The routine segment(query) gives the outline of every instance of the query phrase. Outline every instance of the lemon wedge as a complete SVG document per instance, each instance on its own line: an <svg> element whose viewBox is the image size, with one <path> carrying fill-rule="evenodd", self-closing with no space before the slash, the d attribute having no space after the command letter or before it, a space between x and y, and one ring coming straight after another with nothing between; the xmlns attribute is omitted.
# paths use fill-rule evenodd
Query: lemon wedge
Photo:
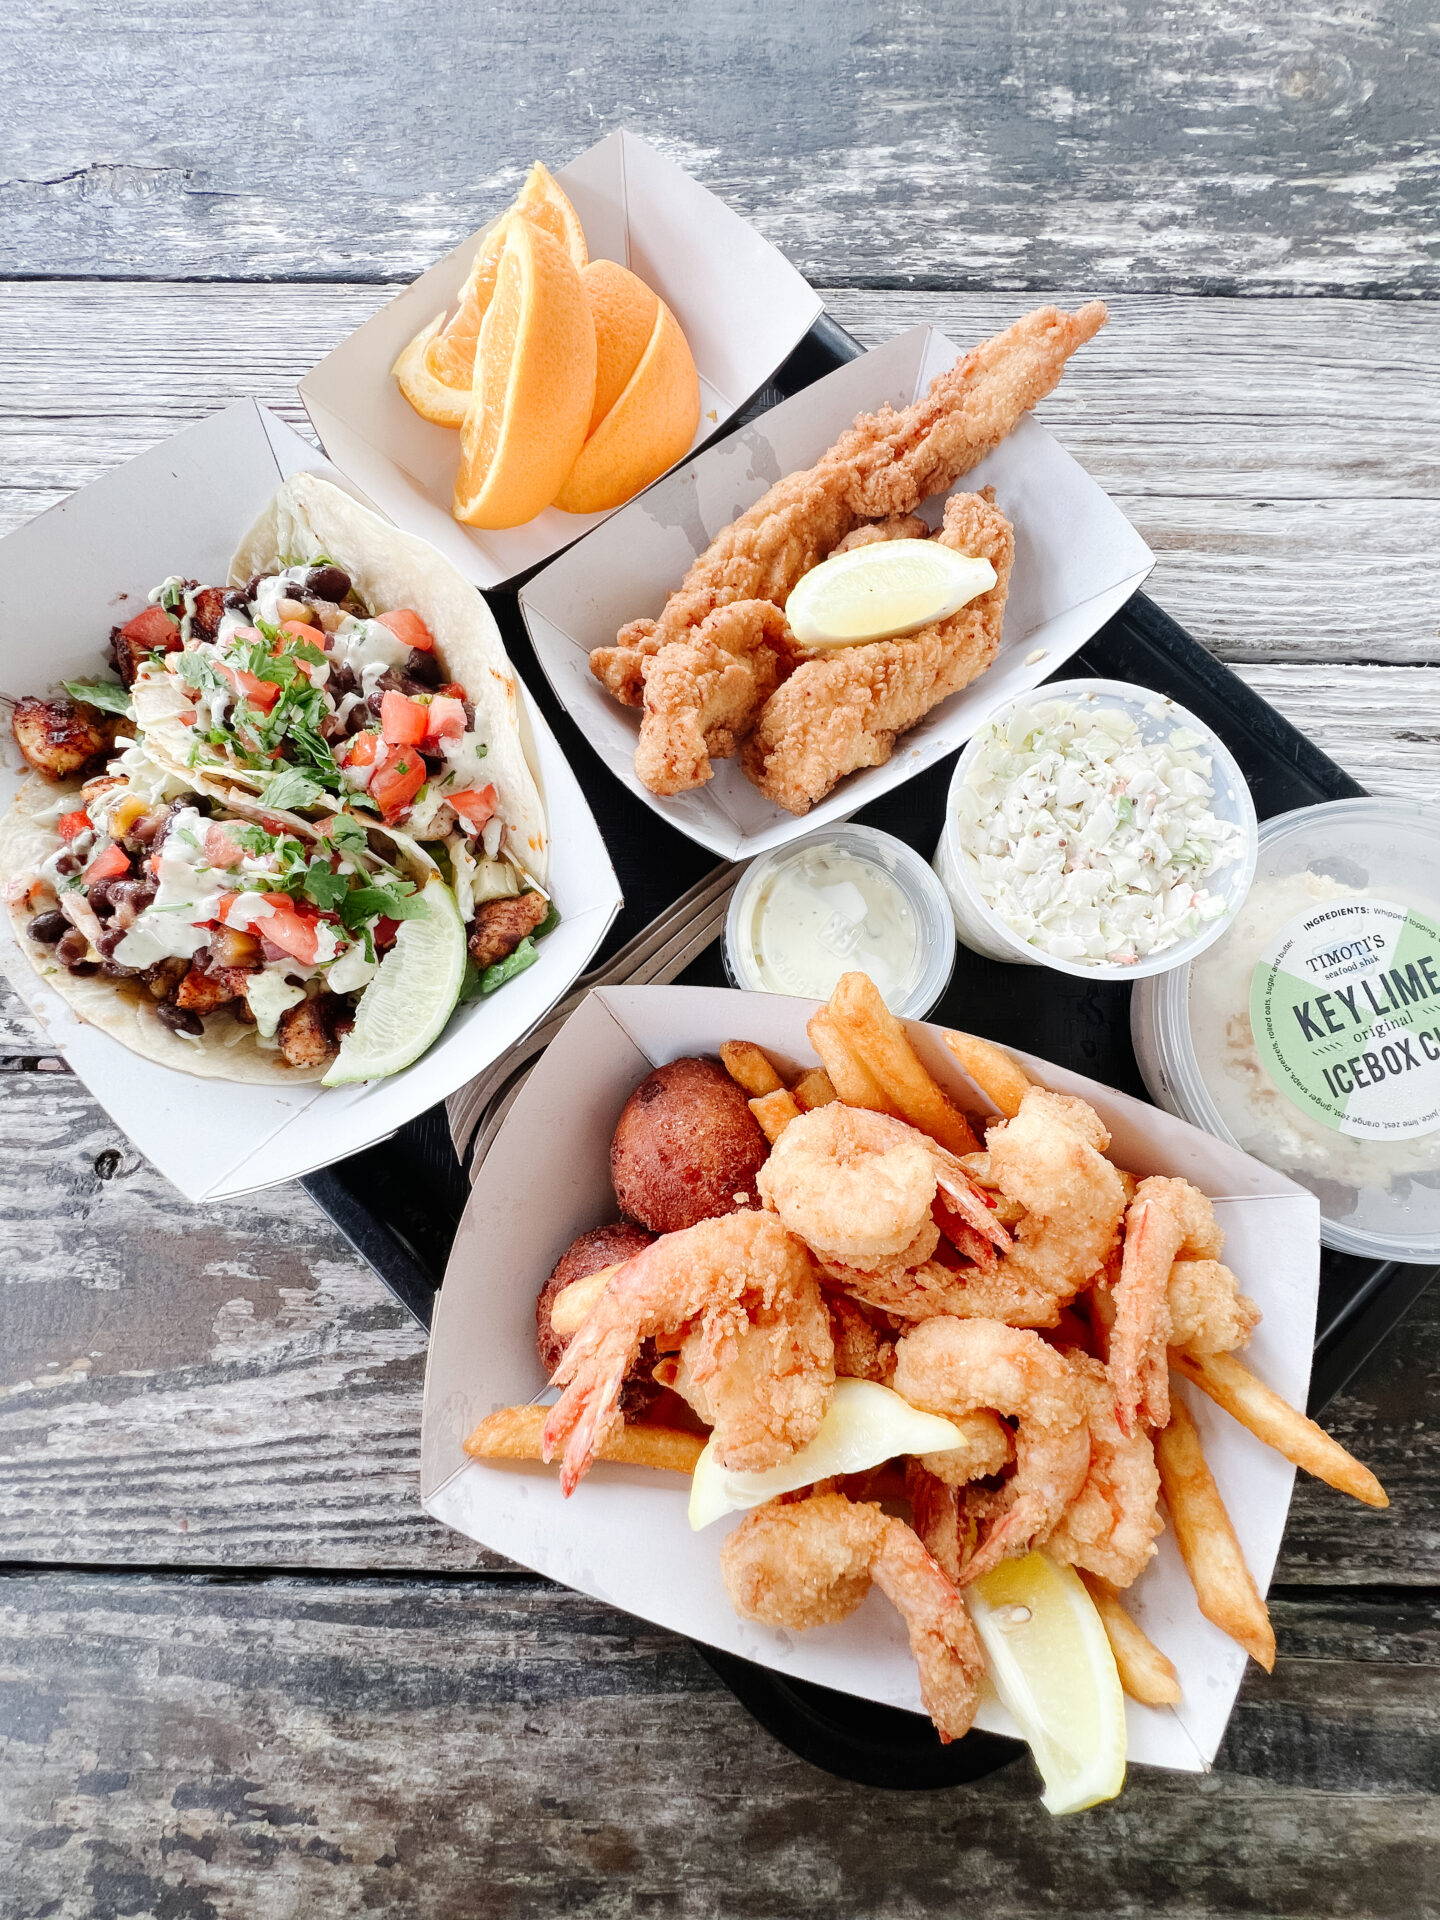
<svg viewBox="0 0 1440 1920"><path fill-rule="evenodd" d="M793 1491L833 1476L859 1472L899 1456L951 1449L963 1443L961 1434L948 1420L917 1410L895 1392L875 1382L846 1378L837 1380L820 1428L811 1442L777 1467L761 1472L727 1472L718 1461L712 1435L694 1469L689 1507L691 1529L699 1530L728 1513L753 1508L782 1493Z"/></svg>
<svg viewBox="0 0 1440 1920"><path fill-rule="evenodd" d="M361 997L354 1025L321 1084L332 1086L382 1078L408 1066L428 1048L445 1027L456 1004L464 976L466 953L465 929L454 897L441 879L432 876L421 893L425 914L402 921L393 944Z"/></svg>
<svg viewBox="0 0 1440 1920"><path fill-rule="evenodd" d="M1127 1747L1124 1699L1114 1657L1099 1614L1077 1573L1034 1551L1022 1559L1006 1562L965 1589L971 1614L985 1648L990 1678L1031 1749L1044 1781L1043 1805L1053 1816L1079 1811L1117 1795L1124 1781Z"/></svg>
<svg viewBox="0 0 1440 1920"><path fill-rule="evenodd" d="M785 608L786 618L798 642L810 648L840 647L906 634L951 615L997 584L995 571L989 560L965 555L935 540L902 539L869 543L831 557L803 575L789 595Z"/></svg>

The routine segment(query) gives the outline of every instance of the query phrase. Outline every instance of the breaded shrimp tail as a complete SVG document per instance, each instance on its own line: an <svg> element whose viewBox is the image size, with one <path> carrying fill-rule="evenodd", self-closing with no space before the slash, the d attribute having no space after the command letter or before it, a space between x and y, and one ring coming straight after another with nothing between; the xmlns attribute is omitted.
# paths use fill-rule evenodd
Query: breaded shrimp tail
<svg viewBox="0 0 1440 1920"><path fill-rule="evenodd" d="M693 664L677 661L678 673L664 672L657 664L670 646L685 641L718 609L739 601L766 601L782 613L794 584L861 525L911 514L928 496L948 488L993 449L1058 382L1069 356L1105 323L1105 307L1094 301L1070 315L1052 307L1035 311L969 353L933 382L926 399L900 412L888 407L861 417L813 468L784 477L715 539L693 565L656 620L639 620L620 630L615 647L596 649L590 659L595 676L625 704L645 706L637 771L648 786L657 773L668 783L651 790L676 793L710 778L710 758L737 751L755 724L766 699L795 661L784 634L760 642L774 654L773 667L760 667L754 646L745 648L746 677L729 676L720 725L707 728L703 713L716 702L717 667L711 647ZM660 671L665 697L652 703L648 688Z"/></svg>

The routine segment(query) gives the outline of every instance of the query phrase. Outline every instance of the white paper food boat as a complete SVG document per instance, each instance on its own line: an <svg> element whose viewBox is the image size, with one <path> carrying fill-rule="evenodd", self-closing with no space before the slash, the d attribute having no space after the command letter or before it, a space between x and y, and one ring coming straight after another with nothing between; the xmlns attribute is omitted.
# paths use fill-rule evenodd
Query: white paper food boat
<svg viewBox="0 0 1440 1920"><path fill-rule="evenodd" d="M488 999L459 1010L439 1040L412 1067L388 1079L358 1087L246 1085L198 1079L143 1059L78 1018L66 1002L42 982L13 939L8 915L0 921L0 962L47 1038L141 1151L192 1201L229 1197L297 1176L375 1143L441 1100L504 1053L567 991L590 959L622 902L605 846L574 775L522 682L521 710L527 750L547 807L552 853L549 883L562 921L540 944L538 962ZM0 541L0 691L9 696L47 692L60 681L102 674L109 629L143 607L148 589L172 573L223 583L233 551L265 502L289 474L306 469L347 484L313 448L276 417L246 400L182 433L92 484ZM0 809L28 774L5 726L0 747Z"/></svg>
<svg viewBox="0 0 1440 1920"><path fill-rule="evenodd" d="M625 1611L797 1678L920 1712L917 1678L900 1618L877 1591L848 1622L802 1634L775 1631L735 1617L720 1577L719 1544L739 1514L696 1535L687 1524L688 1483L681 1476L599 1463L566 1503L552 1468L470 1461L462 1443L478 1422L501 1406L531 1402L546 1384L535 1350L535 1295L561 1252L580 1233L617 1216L607 1168L610 1138L626 1097L652 1067L683 1055L714 1052L725 1038L749 1038L797 1068L816 1063L804 1030L817 1002L713 989L651 987L596 989L548 1049L510 1110L479 1175L454 1245L432 1331L423 1415L421 1492L427 1512L491 1549ZM1226 1259L1265 1314L1246 1356L1247 1365L1295 1406L1306 1403L1320 1270L1316 1199L1250 1157L1135 1099L1021 1053L1017 1056L1039 1082L1091 1101L1113 1133L1112 1158L1135 1173L1183 1175L1211 1196L1227 1238ZM1157 1556L1125 1598L1141 1625L1177 1666L1185 1697L1175 1710L1127 1705L1131 1760L1194 1772L1213 1760L1245 1669L1244 1652L1201 1616L1168 1528ZM1196 1417L1213 1471L1260 1589L1269 1585L1286 1520L1295 1470L1203 1397L1176 1383ZM906 1030L928 1068L972 1113L995 1111L960 1070L933 1027L910 1021ZM994 1702L982 1706L978 1726L1013 1734L1008 1716Z"/></svg>

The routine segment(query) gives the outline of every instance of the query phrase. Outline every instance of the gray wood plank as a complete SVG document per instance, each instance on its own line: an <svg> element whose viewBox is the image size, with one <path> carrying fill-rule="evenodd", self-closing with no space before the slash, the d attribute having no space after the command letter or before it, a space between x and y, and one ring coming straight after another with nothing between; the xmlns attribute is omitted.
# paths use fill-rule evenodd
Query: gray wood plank
<svg viewBox="0 0 1440 1920"><path fill-rule="evenodd" d="M1275 1607L1281 1654L1275 1677L1248 1680L1213 1774L1204 1780L1133 1769L1122 1800L1064 1823L1043 1814L1028 1761L942 1794L884 1794L835 1780L794 1759L744 1715L687 1645L575 1596L527 1585L415 1582L226 1582L57 1575L0 1582L0 1908L2 1920L147 1913L238 1920L381 1911L435 1916L674 1915L689 1920L817 1913L870 1920L956 1913L1136 1916L1395 1916L1426 1911L1440 1859L1440 1640L1433 1605L1347 1597Z"/></svg>
<svg viewBox="0 0 1440 1920"><path fill-rule="evenodd" d="M1065 0L1019 9L997 0L951 9L838 6L776 14L748 0L704 8L588 0L546 13L444 0L423 8L351 9L338 33L334 9L313 0L277 9L259 0L159 0L140 16L111 0L75 12L64 0L31 0L7 31L6 181L0 189L0 272L173 277L409 278L500 206L535 155L557 164L619 124L645 134L751 219L817 283L1032 287L1054 283L1224 291L1434 293L1438 285L1433 14L1425 0L1331 10L1277 0L1247 8L1111 9Z"/></svg>
<svg viewBox="0 0 1440 1920"><path fill-rule="evenodd" d="M1434 659L1440 596L1429 557L1440 544L1440 392L1427 370L1440 358L1440 307L1307 301L1301 328L1293 302L1127 297L1115 301L1113 323L1077 360L1040 416L1126 511L1159 556L1151 593L1224 658L1253 664L1291 659L1421 664ZM91 285L72 283L0 286L0 534L101 472L250 392L304 429L292 383L380 304L390 288ZM924 319L967 344L1004 323L1029 302L1015 295L839 292L827 294L832 313L870 345Z"/></svg>

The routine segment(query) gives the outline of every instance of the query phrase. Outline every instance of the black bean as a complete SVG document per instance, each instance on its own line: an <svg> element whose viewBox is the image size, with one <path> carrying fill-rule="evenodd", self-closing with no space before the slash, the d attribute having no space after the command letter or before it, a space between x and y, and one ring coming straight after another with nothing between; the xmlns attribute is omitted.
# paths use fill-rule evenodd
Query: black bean
<svg viewBox="0 0 1440 1920"><path fill-rule="evenodd" d="M137 974L138 970L111 959L106 959L101 964L99 970L103 978L114 979L134 978Z"/></svg>
<svg viewBox="0 0 1440 1920"><path fill-rule="evenodd" d="M204 1029L200 1016L192 1010L180 1008L169 1002L159 1004L157 1011L160 1021L173 1031L197 1037L203 1035Z"/></svg>
<svg viewBox="0 0 1440 1920"><path fill-rule="evenodd" d="M105 961L113 960L118 945L125 939L128 929L122 928L113 928L104 931L95 945Z"/></svg>
<svg viewBox="0 0 1440 1920"><path fill-rule="evenodd" d="M128 904L134 907L137 913L149 905L157 895L157 882L152 877L144 876L138 878L118 879L110 884L111 898L114 905Z"/></svg>
<svg viewBox="0 0 1440 1920"><path fill-rule="evenodd" d="M83 960L67 963L67 969L75 977L87 977L92 976L99 972L99 965L95 962Z"/></svg>
<svg viewBox="0 0 1440 1920"><path fill-rule="evenodd" d="M341 569L333 564L309 569L304 585L308 591L320 598L338 603L349 593L351 585L350 577Z"/></svg>
<svg viewBox="0 0 1440 1920"><path fill-rule="evenodd" d="M31 939L44 944L53 945L61 939L69 927L69 923L63 914L58 911L49 911L35 916L27 925L27 933Z"/></svg>
<svg viewBox="0 0 1440 1920"><path fill-rule="evenodd" d="M235 611L247 610L248 605L246 592L241 589L228 589L224 594L223 603L226 608Z"/></svg>
<svg viewBox="0 0 1440 1920"><path fill-rule="evenodd" d="M55 872L62 877L71 877L80 870L80 861L72 854L66 853L59 856L55 862Z"/></svg>
<svg viewBox="0 0 1440 1920"><path fill-rule="evenodd" d="M106 917L115 911L110 889L114 882L107 880L97 880L87 890L87 897L92 908L99 917Z"/></svg>
<svg viewBox="0 0 1440 1920"><path fill-rule="evenodd" d="M405 670L410 678L430 691L446 683L446 676L433 652L417 648L411 651Z"/></svg>
<svg viewBox="0 0 1440 1920"><path fill-rule="evenodd" d="M352 708L346 722L346 733L352 736L366 730L373 715L363 701Z"/></svg>
<svg viewBox="0 0 1440 1920"><path fill-rule="evenodd" d="M325 690L337 701L345 695L359 690L359 679L352 667L342 662L331 664Z"/></svg>
<svg viewBox="0 0 1440 1920"><path fill-rule="evenodd" d="M89 951L89 941L86 935L77 928L72 927L58 940L56 949L58 958L68 966L76 962L84 961Z"/></svg>

